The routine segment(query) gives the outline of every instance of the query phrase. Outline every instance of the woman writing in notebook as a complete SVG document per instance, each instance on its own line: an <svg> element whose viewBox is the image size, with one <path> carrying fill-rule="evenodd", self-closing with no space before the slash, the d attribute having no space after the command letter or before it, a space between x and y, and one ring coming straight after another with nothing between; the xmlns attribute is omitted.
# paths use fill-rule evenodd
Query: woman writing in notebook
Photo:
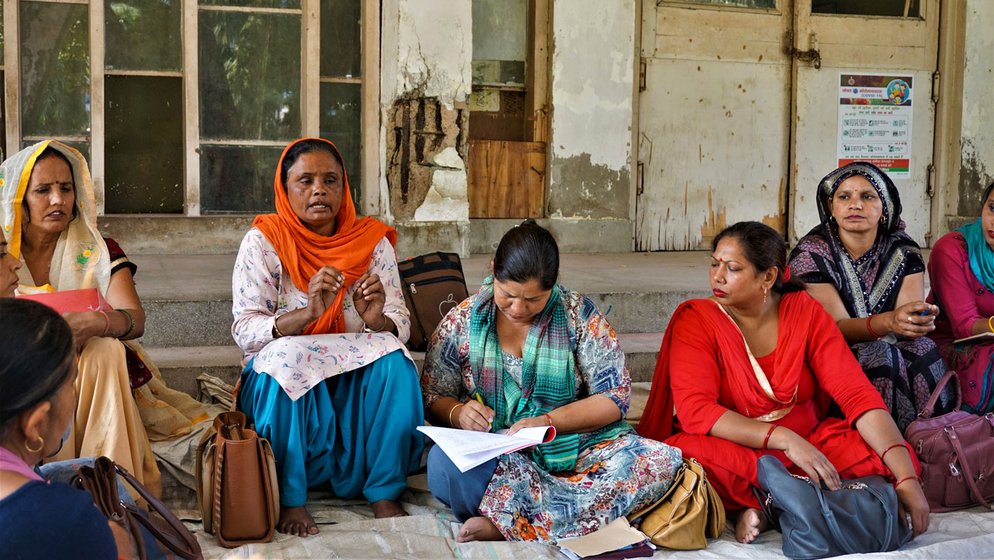
<svg viewBox="0 0 994 560"><path fill-rule="evenodd" d="M548 231L529 220L504 234L492 262L493 276L485 280L479 292L452 309L436 328L426 356L422 384L428 418L436 426L481 431L553 426L558 434L553 441L528 450L502 455L462 474L436 445L428 456L428 483L433 494L451 507L463 525L457 540L533 540L545 542L580 536L659 498L671 485L677 468L682 464L680 450L636 435L624 420L630 401L630 379L615 332L589 298L558 285L559 252L555 241Z"/></svg>

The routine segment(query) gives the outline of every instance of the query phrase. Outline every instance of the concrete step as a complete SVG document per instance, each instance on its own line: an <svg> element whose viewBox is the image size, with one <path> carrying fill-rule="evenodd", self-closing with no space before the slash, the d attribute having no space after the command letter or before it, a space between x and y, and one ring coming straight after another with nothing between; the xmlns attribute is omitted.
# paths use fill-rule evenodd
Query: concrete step
<svg viewBox="0 0 994 560"><path fill-rule="evenodd" d="M175 389L197 396L197 377L202 373L207 373L233 384L241 370L241 351L233 345L170 347L147 347L146 350L161 372L168 386ZM651 381L657 353L662 337L662 333L620 333L619 337L631 375L633 382ZM420 369L424 356L424 352L413 352L412 356Z"/></svg>
<svg viewBox="0 0 994 560"><path fill-rule="evenodd" d="M563 254L561 261L561 283L592 298L617 331L623 333L657 333L663 331L673 310L683 300L708 295L707 253L701 252L672 253ZM149 347L182 347L225 346L231 344L231 273L235 257L230 255L139 255L131 257L139 266L136 283L148 316L143 344ZM489 270L490 256L475 255L462 261L471 293L476 290Z"/></svg>

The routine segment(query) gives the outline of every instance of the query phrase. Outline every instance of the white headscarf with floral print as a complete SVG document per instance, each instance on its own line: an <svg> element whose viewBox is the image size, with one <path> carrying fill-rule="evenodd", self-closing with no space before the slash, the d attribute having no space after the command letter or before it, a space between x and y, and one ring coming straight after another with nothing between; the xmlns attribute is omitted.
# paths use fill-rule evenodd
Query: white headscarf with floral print
<svg viewBox="0 0 994 560"><path fill-rule="evenodd" d="M22 266L18 272L20 283L17 292L23 294L58 291L96 287L105 296L109 284L111 268L108 249L97 228L96 209L93 184L85 158L74 148L56 140L45 140L22 150L4 161L0 167L0 226L7 238L9 254L23 262L22 245L22 230L24 223L24 199L32 170L39 155L48 147L55 149L67 158L72 169L75 187L76 216L59 238L52 258L49 276L50 284L37 287L27 266Z"/></svg>

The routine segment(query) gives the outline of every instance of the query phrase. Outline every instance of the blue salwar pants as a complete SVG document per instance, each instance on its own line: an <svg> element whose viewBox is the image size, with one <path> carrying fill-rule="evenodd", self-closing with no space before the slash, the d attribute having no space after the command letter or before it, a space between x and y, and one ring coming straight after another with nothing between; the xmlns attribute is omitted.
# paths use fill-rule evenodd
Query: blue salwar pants
<svg viewBox="0 0 994 560"><path fill-rule="evenodd" d="M271 375L254 371L251 361L242 373L242 384L238 396L238 409L244 412L259 434L270 441L277 466L281 506L296 507L306 505L307 489L328 483L334 495L343 498L355 498L361 495L370 502L397 499L405 488L407 474L418 469L423 451L423 435L415 429L423 424L424 417L420 385L414 365L399 349L366 366L325 380L295 401L290 399Z"/></svg>
<svg viewBox="0 0 994 560"><path fill-rule="evenodd" d="M429 488L433 496L451 508L456 518L461 522L480 515L479 506L496 469L499 459L495 458L465 472L461 472L440 447L436 445L429 452L427 464L427 475Z"/></svg>

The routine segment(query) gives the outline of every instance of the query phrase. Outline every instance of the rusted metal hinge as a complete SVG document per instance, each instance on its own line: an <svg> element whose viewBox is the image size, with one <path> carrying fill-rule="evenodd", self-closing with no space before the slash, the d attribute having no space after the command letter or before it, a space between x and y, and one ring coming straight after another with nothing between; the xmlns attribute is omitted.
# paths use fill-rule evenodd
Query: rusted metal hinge
<svg viewBox="0 0 994 560"><path fill-rule="evenodd" d="M933 103L937 103L939 99L940 95L939 91L940 83L940 71L935 71L932 75L932 84L931 99Z"/></svg>
<svg viewBox="0 0 994 560"><path fill-rule="evenodd" d="M641 57L639 65L639 91L642 92L646 90L646 81L647 63L645 57Z"/></svg>
<svg viewBox="0 0 994 560"><path fill-rule="evenodd" d="M643 194L644 190L644 162L637 162L637 179L636 194L639 195Z"/></svg>
<svg viewBox="0 0 994 560"><path fill-rule="evenodd" d="M935 194L935 177L936 173L934 164L930 163L926 169L926 192L929 197L933 198Z"/></svg>

